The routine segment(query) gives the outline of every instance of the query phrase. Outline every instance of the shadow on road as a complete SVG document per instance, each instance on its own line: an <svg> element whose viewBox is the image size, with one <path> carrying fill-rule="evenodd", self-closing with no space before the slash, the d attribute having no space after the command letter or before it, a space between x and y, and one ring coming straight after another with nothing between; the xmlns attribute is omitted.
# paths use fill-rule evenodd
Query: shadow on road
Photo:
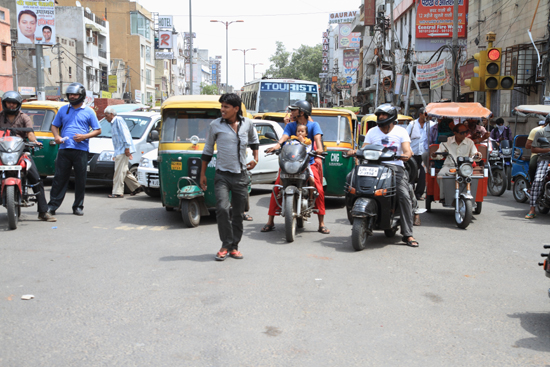
<svg viewBox="0 0 550 367"><path fill-rule="evenodd" d="M159 258L159 261L185 261L206 262L212 262L214 257L212 254L203 254L203 255L181 256L167 256Z"/></svg>
<svg viewBox="0 0 550 367"><path fill-rule="evenodd" d="M124 224L129 224L139 226L163 226L169 229L185 229L181 215L182 214L178 211L167 212L164 208L161 207L157 208L146 208L124 209L120 215L120 222ZM201 216L200 226L216 225L216 220L215 215Z"/></svg>
<svg viewBox="0 0 550 367"><path fill-rule="evenodd" d="M517 347L531 349L537 351L550 352L550 313L546 312L542 313L519 313L508 315L508 317L519 319L521 327L528 332L534 335L536 337L521 339L517 341L514 346Z"/></svg>

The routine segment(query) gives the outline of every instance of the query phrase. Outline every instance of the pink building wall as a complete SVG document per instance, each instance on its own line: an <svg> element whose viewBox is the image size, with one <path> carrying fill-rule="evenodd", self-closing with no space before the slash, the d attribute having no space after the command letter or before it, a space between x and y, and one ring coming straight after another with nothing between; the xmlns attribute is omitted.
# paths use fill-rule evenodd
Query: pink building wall
<svg viewBox="0 0 550 367"><path fill-rule="evenodd" d="M12 59L11 39L10 24L10 14L9 9L0 6L0 14L4 13L3 20L0 16L0 91L3 92L13 90L13 82Z"/></svg>

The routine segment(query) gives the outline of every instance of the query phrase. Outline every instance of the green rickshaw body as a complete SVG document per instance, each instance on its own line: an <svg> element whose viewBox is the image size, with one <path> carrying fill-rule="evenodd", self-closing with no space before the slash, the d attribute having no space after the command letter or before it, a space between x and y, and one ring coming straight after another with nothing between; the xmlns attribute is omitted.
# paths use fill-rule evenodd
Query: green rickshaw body
<svg viewBox="0 0 550 367"><path fill-rule="evenodd" d="M55 144L53 134L51 131L51 125L59 109L68 103L66 102L44 101L24 102L21 107L21 111L27 114L31 118L37 140L43 144L42 148L34 152L33 159L41 177L54 175L55 171L55 162L57 154L60 145Z"/></svg>

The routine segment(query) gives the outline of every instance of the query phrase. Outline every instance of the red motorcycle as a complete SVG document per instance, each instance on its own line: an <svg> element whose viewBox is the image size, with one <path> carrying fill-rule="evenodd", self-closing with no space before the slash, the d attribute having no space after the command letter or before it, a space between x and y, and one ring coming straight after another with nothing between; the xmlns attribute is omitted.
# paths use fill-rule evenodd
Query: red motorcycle
<svg viewBox="0 0 550 367"><path fill-rule="evenodd" d="M26 142L21 137L14 135L18 132L33 132L32 128L8 128L0 130L0 161L1 183L0 195L2 200L2 205L7 208L8 214L8 224L10 229L16 229L21 212L21 207L29 207L34 205L33 199L36 199L36 194L28 191L35 186L27 183L27 170L32 163L29 154L39 147L37 143Z"/></svg>

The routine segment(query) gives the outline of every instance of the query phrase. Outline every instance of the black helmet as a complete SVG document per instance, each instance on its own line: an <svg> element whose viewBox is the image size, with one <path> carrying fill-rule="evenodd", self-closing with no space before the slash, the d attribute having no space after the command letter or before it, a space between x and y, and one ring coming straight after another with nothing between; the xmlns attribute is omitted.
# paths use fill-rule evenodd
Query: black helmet
<svg viewBox="0 0 550 367"><path fill-rule="evenodd" d="M550 114L548 114L545 119L545 125L548 125L550 122Z"/></svg>
<svg viewBox="0 0 550 367"><path fill-rule="evenodd" d="M388 103L386 103L381 105L376 109L374 113L377 117L377 125L380 126L385 126L391 123L396 121L398 116L397 109L392 105ZM382 120L379 118L380 114L385 114L389 115L389 117L385 119Z"/></svg>
<svg viewBox="0 0 550 367"><path fill-rule="evenodd" d="M86 92L85 88L82 84L78 83L72 83L67 87L66 91L66 95L67 99L71 105L77 105L84 101L86 97ZM69 94L79 94L80 96L77 100L71 101L69 98Z"/></svg>
<svg viewBox="0 0 550 367"><path fill-rule="evenodd" d="M22 96L17 92L15 91L7 91L2 97L2 107L6 114L11 114L9 115L17 114L21 107L23 100ZM10 102L18 104L17 105L15 109L10 109L6 106L6 102Z"/></svg>
<svg viewBox="0 0 550 367"><path fill-rule="evenodd" d="M312 111L312 107L310 103L305 100L301 100L296 102L293 105L289 106L290 111L291 110L295 110L296 109L303 112L307 116L311 116Z"/></svg>

